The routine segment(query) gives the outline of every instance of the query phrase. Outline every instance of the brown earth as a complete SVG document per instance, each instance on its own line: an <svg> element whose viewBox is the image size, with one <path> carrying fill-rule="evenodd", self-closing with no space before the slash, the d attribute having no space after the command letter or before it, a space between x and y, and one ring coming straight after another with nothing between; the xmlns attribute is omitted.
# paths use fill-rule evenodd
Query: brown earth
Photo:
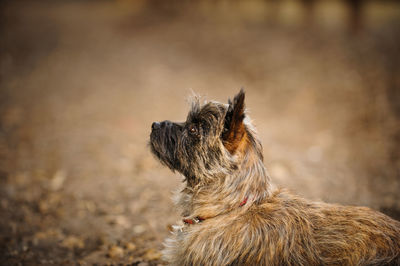
<svg viewBox="0 0 400 266"><path fill-rule="evenodd" d="M356 31L347 25L345 5L319 6L313 18L304 19L304 13L298 3L272 7L263 2L251 1L246 4L236 4L201 2L195 6L186 5L179 9L151 6L158 1L119 1L61 1L1 2L0 56L0 262L5 265L119 264L150 265L163 264L160 255L163 240L168 234L168 227L179 219L178 213L173 207L171 197L183 178L164 168L152 157L147 146L151 122L163 120L184 120L188 107L186 100L193 90L206 98L224 102L244 86L247 92L247 104L264 146L265 162L275 184L289 188L299 194L312 199L345 204L370 206L400 219L400 83L399 6L368 6L365 10L363 28Z"/></svg>

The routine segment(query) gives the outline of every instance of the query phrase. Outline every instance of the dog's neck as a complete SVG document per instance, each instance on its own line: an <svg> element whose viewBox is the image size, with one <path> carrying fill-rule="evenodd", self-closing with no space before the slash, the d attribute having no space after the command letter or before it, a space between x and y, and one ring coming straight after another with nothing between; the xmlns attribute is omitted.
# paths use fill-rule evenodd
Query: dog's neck
<svg viewBox="0 0 400 266"><path fill-rule="evenodd" d="M241 162L238 168L233 174L227 175L217 181L206 184L200 184L194 187L188 186L181 192L177 203L183 210L182 215L185 217L200 217L207 219L230 212L237 208L246 209L254 204L258 204L271 195L271 189L270 180L261 157L255 150L246 152L244 156L240 159ZM245 198L247 204L241 204Z"/></svg>

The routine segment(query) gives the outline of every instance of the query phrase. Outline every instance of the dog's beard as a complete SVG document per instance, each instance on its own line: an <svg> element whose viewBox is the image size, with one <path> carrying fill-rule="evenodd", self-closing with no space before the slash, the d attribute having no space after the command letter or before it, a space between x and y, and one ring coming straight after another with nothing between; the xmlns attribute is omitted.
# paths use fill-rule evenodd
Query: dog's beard
<svg viewBox="0 0 400 266"><path fill-rule="evenodd" d="M178 158L177 160L176 152L178 141L179 133L177 129L175 129L173 125L166 126L157 129L153 129L150 135L150 145L152 153L155 155L160 162L168 167L172 170L179 170L179 166L180 164Z"/></svg>

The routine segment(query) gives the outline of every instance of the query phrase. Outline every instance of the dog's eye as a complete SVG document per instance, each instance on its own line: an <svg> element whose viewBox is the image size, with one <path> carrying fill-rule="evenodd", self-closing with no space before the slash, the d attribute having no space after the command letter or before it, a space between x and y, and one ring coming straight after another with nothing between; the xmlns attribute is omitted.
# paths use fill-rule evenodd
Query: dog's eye
<svg viewBox="0 0 400 266"><path fill-rule="evenodd" d="M190 125L188 129L191 134L195 134L197 131L197 130L196 126L192 125Z"/></svg>

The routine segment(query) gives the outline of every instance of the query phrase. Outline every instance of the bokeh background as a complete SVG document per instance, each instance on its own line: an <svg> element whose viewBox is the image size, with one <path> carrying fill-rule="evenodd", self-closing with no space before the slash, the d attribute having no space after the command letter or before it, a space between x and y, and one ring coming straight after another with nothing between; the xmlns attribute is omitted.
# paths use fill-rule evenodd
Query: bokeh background
<svg viewBox="0 0 400 266"><path fill-rule="evenodd" d="M243 86L247 93L247 106L263 143L265 162L274 183L310 199L352 205L365 205L400 219L400 2L387 0L318 0L201 0L195 1L173 0L41 1L0 1L0 265L30 264L61 265L80 264L84 265L128 263L141 266L163 264L160 255L163 240L169 233L169 226L180 219L171 201L172 192L180 186L182 177L162 167L150 154L147 143L152 121L168 120L183 121L189 108L187 99L194 91L208 99L226 102Z"/></svg>

